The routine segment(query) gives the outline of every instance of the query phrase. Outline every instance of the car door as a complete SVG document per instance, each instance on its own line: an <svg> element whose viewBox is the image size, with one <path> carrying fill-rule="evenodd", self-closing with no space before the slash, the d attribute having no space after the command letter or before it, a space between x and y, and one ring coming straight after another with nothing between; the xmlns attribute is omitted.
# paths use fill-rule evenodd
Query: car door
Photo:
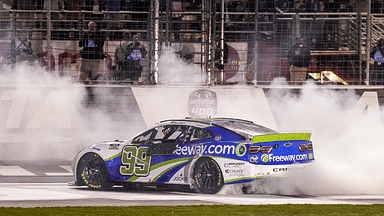
<svg viewBox="0 0 384 216"><path fill-rule="evenodd" d="M164 174L164 176L171 175L168 173L163 173L164 170L169 169L181 162L177 160L178 157L172 153L180 143L184 142L185 136L189 126L183 125L175 125L171 124L169 125L162 125L151 129L135 137L130 144L123 147L121 163L120 169L120 173L125 181L145 182L158 180L158 182L167 182L167 178L160 176Z"/></svg>

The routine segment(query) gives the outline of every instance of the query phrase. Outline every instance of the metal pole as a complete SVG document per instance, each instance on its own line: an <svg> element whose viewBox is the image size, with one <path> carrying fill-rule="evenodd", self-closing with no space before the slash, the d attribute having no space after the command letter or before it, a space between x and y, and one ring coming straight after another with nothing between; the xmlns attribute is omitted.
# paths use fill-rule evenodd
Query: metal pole
<svg viewBox="0 0 384 216"><path fill-rule="evenodd" d="M257 76L258 58L258 23L258 18L257 20L258 14L258 0L255 0L255 24L254 47L254 57L253 61L254 63L253 70L254 76L254 80L253 82L256 87L257 85Z"/></svg>
<svg viewBox="0 0 384 216"><path fill-rule="evenodd" d="M371 13L371 0L368 0L368 4L367 19L367 31L366 29L367 34L366 51L367 49L366 55L367 55L366 59L367 59L366 65L367 63L366 70L366 75L365 84L368 85L369 85L370 81L370 61L371 43L371 24L372 20Z"/></svg>
<svg viewBox="0 0 384 216"><path fill-rule="evenodd" d="M154 25L152 30L153 32L153 44L154 42L153 49L153 56L151 68L151 73L154 84L157 84L158 82L158 71L159 51L160 44L159 37L159 6L160 8L159 0L156 0L154 4L154 13L153 11L154 19Z"/></svg>
<svg viewBox="0 0 384 216"><path fill-rule="evenodd" d="M214 21L212 18L211 12L212 12L211 2L213 2L210 0L206 0L207 3L206 8L207 21L208 21L206 36L207 34L207 49L208 53L207 57L208 59L207 61L208 65L207 67L211 74L211 77L213 74L213 65L215 65L211 62L215 59L212 58L212 51L213 48L212 43L212 26Z"/></svg>
<svg viewBox="0 0 384 216"><path fill-rule="evenodd" d="M362 16L361 12L358 12L357 15L356 19L357 27L357 54L359 57L359 65L358 63L359 69L359 82L358 84L360 85L364 83L363 80L362 73L363 75L362 66L362 57L361 59L362 53L361 45L362 33Z"/></svg>
<svg viewBox="0 0 384 216"><path fill-rule="evenodd" d="M201 69L202 73L207 73L207 83L210 84L212 83L212 76L210 68L207 69L207 58L206 54L207 46L207 14L206 5L208 0L203 0L202 3L202 29L201 48Z"/></svg>
<svg viewBox="0 0 384 216"><path fill-rule="evenodd" d="M225 16L224 11L225 13L225 8L224 0L222 0L221 5L221 24L220 41L220 46L221 50L220 55L220 64L223 65L224 65L224 26ZM220 69L220 76L221 82L224 82L224 68Z"/></svg>
<svg viewBox="0 0 384 216"><path fill-rule="evenodd" d="M14 69L16 64L16 43L15 45L17 34L16 28L17 23L16 20L16 12L14 9L12 12L12 32L11 49L11 63L12 69Z"/></svg>
<svg viewBox="0 0 384 216"><path fill-rule="evenodd" d="M166 20L167 18L166 27L166 38L165 36L166 40L165 45L168 46L170 46L171 36L172 36L171 31L171 27L172 21L170 9L170 0L166 0Z"/></svg>
<svg viewBox="0 0 384 216"><path fill-rule="evenodd" d="M47 70L51 70L51 57L50 59L51 53L51 1L49 0L47 2L47 44L46 48L47 56Z"/></svg>

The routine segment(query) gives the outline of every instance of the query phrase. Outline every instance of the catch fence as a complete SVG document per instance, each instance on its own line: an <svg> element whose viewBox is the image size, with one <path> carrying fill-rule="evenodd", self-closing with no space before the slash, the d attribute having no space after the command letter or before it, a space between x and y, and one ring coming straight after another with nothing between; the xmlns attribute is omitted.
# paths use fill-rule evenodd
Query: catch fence
<svg viewBox="0 0 384 216"><path fill-rule="evenodd" d="M98 30L105 35L104 51L105 56L98 70L104 77L98 82L119 83L130 83L129 79L116 78L113 74L119 73L115 52L121 41L127 40L132 41L133 35L139 35L142 43L149 52L141 59L142 70L140 81L145 84L180 82L192 82L214 84L241 84L268 85L275 80L290 82L290 66L288 51L298 35L304 36L311 51L311 59L307 78L319 84L358 85L373 85L381 83L369 81L374 62L368 53L384 35L384 15L355 12L323 12L318 7L318 12L294 12L275 9L277 5L268 5L263 1L239 1L239 5L244 4L244 10L232 10L231 1L175 1L167 0L145 1L96 1L92 4L74 4L82 1L68 1L48 1L46 6L39 4L23 5L12 3L21 1L5 1L0 12L0 53L3 66L25 60L37 62L59 76L69 76L74 82L79 81L81 62L81 48L77 45L83 32L87 31L89 21L95 21ZM20 55L16 38L27 38L31 43L32 54ZM177 69L171 76L167 75L170 66ZM63 2L63 5L50 5L55 2ZM167 53L167 58L162 57Z"/></svg>

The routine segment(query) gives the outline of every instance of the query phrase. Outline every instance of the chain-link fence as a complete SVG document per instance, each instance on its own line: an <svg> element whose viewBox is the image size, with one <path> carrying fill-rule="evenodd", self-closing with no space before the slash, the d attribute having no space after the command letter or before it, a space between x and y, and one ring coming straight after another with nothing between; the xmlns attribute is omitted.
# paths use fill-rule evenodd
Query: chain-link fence
<svg viewBox="0 0 384 216"><path fill-rule="evenodd" d="M281 81L298 84L310 79L319 84L360 85L380 85L384 66L384 58L380 51L384 46L379 40L383 38L384 18L379 9L383 6L374 1L371 13L367 13L369 1L359 5L351 1L289 0L265 1L197 0L130 0L126 1L110 0L3 0L0 10L0 52L2 65L15 64L22 61L37 62L51 72L64 77L69 77L74 81L89 83L93 81L113 83L141 83L194 82L214 84L224 84L249 83L258 85Z"/></svg>

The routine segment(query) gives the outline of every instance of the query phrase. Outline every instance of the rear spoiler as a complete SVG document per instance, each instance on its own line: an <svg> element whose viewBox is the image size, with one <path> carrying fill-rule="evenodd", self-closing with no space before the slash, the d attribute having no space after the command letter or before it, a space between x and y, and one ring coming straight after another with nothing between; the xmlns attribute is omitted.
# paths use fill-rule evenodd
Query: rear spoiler
<svg viewBox="0 0 384 216"><path fill-rule="evenodd" d="M252 137L252 143L258 143L276 141L281 141L300 140L310 140L311 134L312 133L281 133L279 134L260 135Z"/></svg>

